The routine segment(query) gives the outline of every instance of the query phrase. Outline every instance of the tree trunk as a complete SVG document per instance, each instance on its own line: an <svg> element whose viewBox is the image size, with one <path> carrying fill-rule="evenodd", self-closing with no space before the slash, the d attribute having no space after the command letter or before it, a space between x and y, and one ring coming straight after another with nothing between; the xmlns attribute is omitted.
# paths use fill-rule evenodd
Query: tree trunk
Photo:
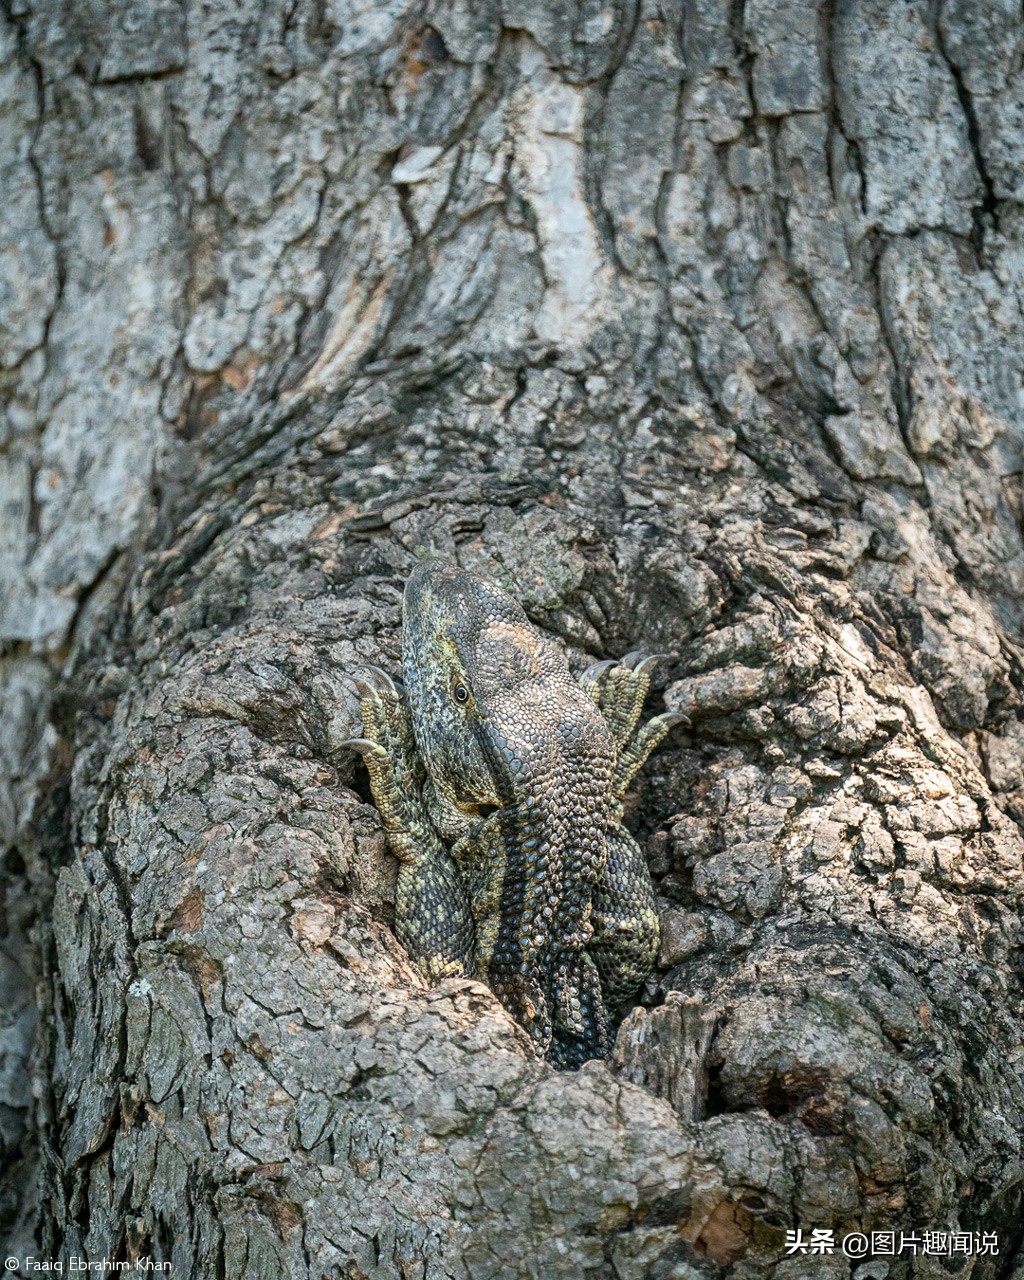
<svg viewBox="0 0 1024 1280"><path fill-rule="evenodd" d="M786 1230L998 1232L999 1256L890 1258L889 1276L1024 1277L1022 1007L1024 254L1024 23L1018 3L738 0L429 2L6 0L2 29L0 421L0 818L9 936L0 978L0 1136L7 1169L0 1214L16 1255L171 1260L179 1277L818 1279L852 1274L843 1254L786 1257ZM664 926L661 960L610 1061L565 1074L538 1062L488 989L466 980L427 989L388 930L395 875L360 764L337 744L359 728L349 673L368 661L397 669L402 581L424 552L445 553L511 591L579 664L635 648L671 654L658 694L691 717L647 765L626 817L650 856Z"/></svg>

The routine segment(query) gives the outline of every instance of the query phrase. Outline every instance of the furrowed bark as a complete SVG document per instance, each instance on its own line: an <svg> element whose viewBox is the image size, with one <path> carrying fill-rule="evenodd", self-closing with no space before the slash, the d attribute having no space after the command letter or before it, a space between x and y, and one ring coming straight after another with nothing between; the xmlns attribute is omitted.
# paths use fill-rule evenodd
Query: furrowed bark
<svg viewBox="0 0 1024 1280"><path fill-rule="evenodd" d="M1022 1038L1022 343L1022 25L1019 6L911 3L462 4L56 4L3 8L0 165L9 199L0 258L0 837L6 850L0 1046L1 1223L11 1253L166 1259L192 1277L838 1277L852 1274L845 1257L784 1257L786 1228L997 1231L998 1258L903 1258L889 1276L1021 1277L1024 1085ZM359 727L349 673L368 660L398 672L401 586L419 556L432 550L500 583L583 664L638 648L672 655L653 699L687 714L635 785L626 818L650 857L664 923L661 960L612 1062L562 1074L529 1060L522 1034L477 982L425 987L388 930L395 875L360 765L338 745Z"/></svg>

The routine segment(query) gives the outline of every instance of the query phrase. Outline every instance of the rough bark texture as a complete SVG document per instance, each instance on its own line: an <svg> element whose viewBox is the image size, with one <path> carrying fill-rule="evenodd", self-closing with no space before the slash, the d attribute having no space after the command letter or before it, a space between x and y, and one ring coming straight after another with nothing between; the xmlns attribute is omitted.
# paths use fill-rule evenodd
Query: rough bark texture
<svg viewBox="0 0 1024 1280"><path fill-rule="evenodd" d="M5 0L2 23L0 285L0 838L6 848L0 1110L9 1250L172 1259L179 1277L550 1277L819 1280L851 1274L845 1258L782 1258L786 1227L998 1230L998 1259L903 1259L889 1276L1022 1277L1024 1054L1022 1047L1024 243L1024 24L1017 0L664 0L361 3L357 0ZM663 1055L560 1074L529 1059L522 1036L480 984L422 985L387 929L394 876L359 765L336 745L358 726L346 674L367 659L396 670L401 583L424 551L444 552L503 585L567 645L573 664L642 647L675 655L662 691L692 719L648 765L628 819L650 854L665 924L661 965L643 999L654 1010L675 990L718 1012L709 1049L693 1004L631 1018Z"/></svg>

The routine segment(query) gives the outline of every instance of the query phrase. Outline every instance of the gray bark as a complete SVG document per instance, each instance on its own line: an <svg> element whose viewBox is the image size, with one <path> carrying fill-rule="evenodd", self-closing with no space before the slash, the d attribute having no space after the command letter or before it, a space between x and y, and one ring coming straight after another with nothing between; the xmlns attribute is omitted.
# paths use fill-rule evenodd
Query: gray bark
<svg viewBox="0 0 1024 1280"><path fill-rule="evenodd" d="M779 1277L850 1276L846 1258L783 1258L786 1228L998 1231L999 1258L902 1259L889 1276L1022 1277L1022 1013L1024 254L1024 23L1018 3L742 0L429 2L6 0L2 22L0 292L0 840L6 846L0 1084L3 1227L14 1252L170 1259L185 1277ZM388 931L394 875L359 765L337 745L358 726L348 673L367 661L397 667L401 582L424 551L443 552L507 587L579 662L641 648L673 655L660 693L692 717L646 767L627 818L649 853L666 925L661 962L611 1061L562 1075L529 1059L522 1035L479 983L425 987Z"/></svg>

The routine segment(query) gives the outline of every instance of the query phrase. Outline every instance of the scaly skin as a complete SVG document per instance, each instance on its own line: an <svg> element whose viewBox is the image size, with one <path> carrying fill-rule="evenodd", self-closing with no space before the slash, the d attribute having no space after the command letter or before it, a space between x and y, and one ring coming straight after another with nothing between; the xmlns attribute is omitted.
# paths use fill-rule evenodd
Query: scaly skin
<svg viewBox="0 0 1024 1280"><path fill-rule="evenodd" d="M400 862L396 924L398 938L430 981L461 974L485 980L531 1038L537 1055L569 1068L607 1052L610 1018L650 973L659 941L650 874L638 845L622 825L622 799L634 775L680 715L669 713L638 726L653 659L598 663L575 682L559 649L531 625L520 605L498 588L444 561L430 561L416 568L404 590L403 690L377 668L358 683L364 736L349 743L363 753L392 851Z"/></svg>

